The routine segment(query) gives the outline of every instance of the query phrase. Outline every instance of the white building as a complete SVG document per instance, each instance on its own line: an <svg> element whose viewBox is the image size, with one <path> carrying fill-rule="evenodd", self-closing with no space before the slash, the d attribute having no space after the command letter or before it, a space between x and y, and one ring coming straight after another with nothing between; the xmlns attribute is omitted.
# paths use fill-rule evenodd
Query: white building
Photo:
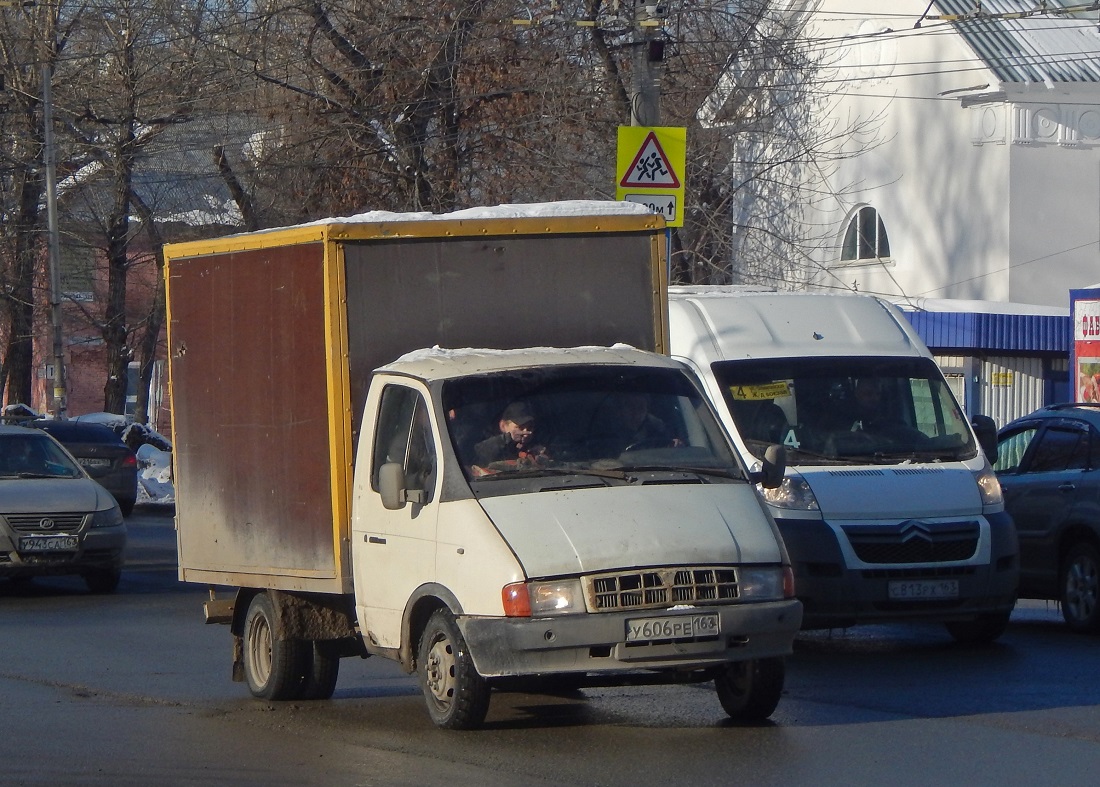
<svg viewBox="0 0 1100 787"><path fill-rule="evenodd" d="M1068 307L1068 290L1100 280L1100 33L1095 5L1064 0L891 0L820 0L808 18L805 34L832 65L821 94L830 96L821 123L877 118L877 142L869 147L852 138L849 153L826 177L826 198L806 220L826 224L834 240L823 245L811 286L852 288L896 298L974 299Z"/></svg>

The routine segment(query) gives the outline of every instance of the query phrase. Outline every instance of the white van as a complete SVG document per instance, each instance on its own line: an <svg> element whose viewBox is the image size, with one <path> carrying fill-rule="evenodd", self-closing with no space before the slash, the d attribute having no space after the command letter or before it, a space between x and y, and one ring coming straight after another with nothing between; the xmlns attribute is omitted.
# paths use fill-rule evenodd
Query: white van
<svg viewBox="0 0 1100 787"><path fill-rule="evenodd" d="M1016 529L1004 509L1000 488L974 430L978 426L987 453L995 449L992 419L979 417L969 423L924 344L897 308L872 296L762 291L732 287L670 287L671 353L698 373L745 457L763 460L766 447L779 443L787 450L787 476L779 488L759 489L780 529L795 570L796 591L804 606L803 629L844 627L858 623L920 619L942 621L956 639L966 642L991 642L1004 631L1016 598L1019 568Z"/></svg>

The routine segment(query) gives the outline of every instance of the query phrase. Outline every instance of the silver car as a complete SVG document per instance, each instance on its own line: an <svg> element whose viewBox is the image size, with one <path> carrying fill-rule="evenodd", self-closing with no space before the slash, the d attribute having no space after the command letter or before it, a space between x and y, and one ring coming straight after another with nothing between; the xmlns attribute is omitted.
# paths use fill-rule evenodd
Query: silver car
<svg viewBox="0 0 1100 787"><path fill-rule="evenodd" d="M110 493L92 479L56 440L44 432L16 426L0 425L0 578L20 578L51 575L80 575L93 593L111 593L119 584L126 541L126 529L120 508Z"/></svg>

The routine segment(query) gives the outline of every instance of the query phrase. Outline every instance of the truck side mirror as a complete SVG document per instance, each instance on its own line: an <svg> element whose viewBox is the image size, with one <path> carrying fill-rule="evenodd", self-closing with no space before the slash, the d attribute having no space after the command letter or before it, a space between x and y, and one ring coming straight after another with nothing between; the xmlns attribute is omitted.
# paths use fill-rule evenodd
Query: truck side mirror
<svg viewBox="0 0 1100 787"><path fill-rule="evenodd" d="M401 464L394 462L389 462L382 465L379 469L378 484L383 506L388 510L397 510L403 508L406 503L406 497L404 469Z"/></svg>
<svg viewBox="0 0 1100 787"><path fill-rule="evenodd" d="M423 490L406 488L407 481L401 464L394 462L390 462L382 465L379 469L379 490L384 507L389 510L397 510L403 508L406 503L424 504L428 494Z"/></svg>
<svg viewBox="0 0 1100 787"><path fill-rule="evenodd" d="M982 449L991 465L996 464L998 457L997 427L993 419L986 415L974 415L971 421L975 434Z"/></svg>
<svg viewBox="0 0 1100 787"><path fill-rule="evenodd" d="M765 488L770 489L778 488L784 479L786 464L786 449L778 444L772 444L767 447L762 461L761 470L750 474L750 480L754 483L758 483Z"/></svg>

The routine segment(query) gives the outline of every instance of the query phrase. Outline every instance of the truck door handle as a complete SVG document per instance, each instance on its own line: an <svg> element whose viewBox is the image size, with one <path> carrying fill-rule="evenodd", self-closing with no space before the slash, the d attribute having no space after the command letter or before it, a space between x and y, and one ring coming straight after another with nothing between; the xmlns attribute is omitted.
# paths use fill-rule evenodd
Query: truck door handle
<svg viewBox="0 0 1100 787"><path fill-rule="evenodd" d="M1062 492L1071 492L1075 490L1075 484L1069 482L1058 485L1058 490Z"/></svg>
<svg viewBox="0 0 1100 787"><path fill-rule="evenodd" d="M365 536L365 541L368 543L385 545L387 543L386 539L381 537L375 536Z"/></svg>

